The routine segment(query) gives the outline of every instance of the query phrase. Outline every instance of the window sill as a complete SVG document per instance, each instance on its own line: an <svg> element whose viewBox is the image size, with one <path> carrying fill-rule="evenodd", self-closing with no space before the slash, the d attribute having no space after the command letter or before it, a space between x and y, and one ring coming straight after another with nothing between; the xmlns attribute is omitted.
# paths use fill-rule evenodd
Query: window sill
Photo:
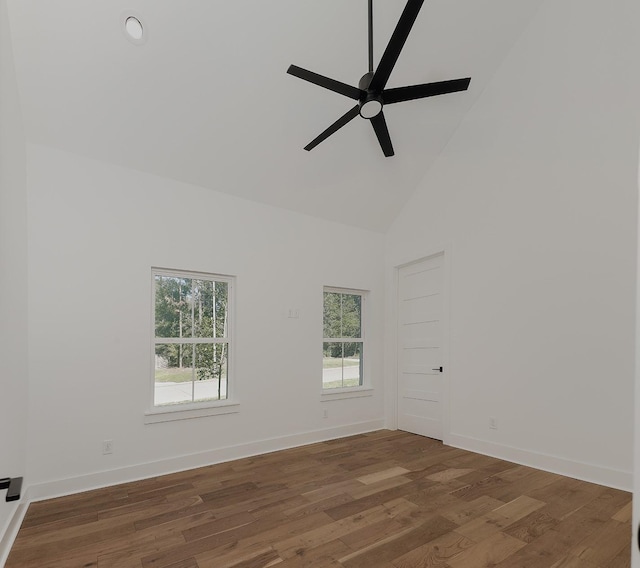
<svg viewBox="0 0 640 568"><path fill-rule="evenodd" d="M204 417L237 413L239 412L239 402L225 401L214 405L200 406L195 406L191 405L187 408L173 407L168 408L158 407L144 413L144 424L151 424L174 421Z"/></svg>
<svg viewBox="0 0 640 568"><path fill-rule="evenodd" d="M335 389L335 391L331 390L323 390L321 393L321 402L364 397L369 397L373 395L375 389L368 387L354 387L356 388Z"/></svg>

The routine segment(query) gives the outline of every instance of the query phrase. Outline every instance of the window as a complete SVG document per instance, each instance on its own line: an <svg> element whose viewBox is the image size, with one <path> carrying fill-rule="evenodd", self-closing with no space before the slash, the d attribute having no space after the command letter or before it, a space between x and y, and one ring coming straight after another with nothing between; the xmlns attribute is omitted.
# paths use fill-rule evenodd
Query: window
<svg viewBox="0 0 640 568"><path fill-rule="evenodd" d="M155 329L152 354L154 362L153 387L153 408L184 409L185 405L223 401L229 398L230 306L233 279L225 276L153 269L154 306L153 315Z"/></svg>
<svg viewBox="0 0 640 568"><path fill-rule="evenodd" d="M358 387L363 385L363 330L362 318L364 298L364 293L360 291L325 288L324 295L323 325L324 329L323 350L323 389L334 389Z"/></svg>

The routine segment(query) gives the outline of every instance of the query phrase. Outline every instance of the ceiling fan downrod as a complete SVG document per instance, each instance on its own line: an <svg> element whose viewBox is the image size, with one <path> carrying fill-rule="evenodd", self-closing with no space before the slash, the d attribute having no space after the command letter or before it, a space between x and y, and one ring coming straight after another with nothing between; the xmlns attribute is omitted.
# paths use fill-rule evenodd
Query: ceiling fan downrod
<svg viewBox="0 0 640 568"><path fill-rule="evenodd" d="M368 0L368 49L369 69L369 73L373 74L374 70L373 55L373 0Z"/></svg>

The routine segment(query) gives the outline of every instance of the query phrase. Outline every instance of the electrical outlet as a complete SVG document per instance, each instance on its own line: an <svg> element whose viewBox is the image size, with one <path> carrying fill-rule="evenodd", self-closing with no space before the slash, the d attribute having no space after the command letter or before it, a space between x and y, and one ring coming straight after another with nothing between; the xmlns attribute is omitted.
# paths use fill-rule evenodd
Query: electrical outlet
<svg viewBox="0 0 640 568"><path fill-rule="evenodd" d="M492 429L496 429L498 428L496 418L494 417L490 417L489 420L489 428Z"/></svg>
<svg viewBox="0 0 640 568"><path fill-rule="evenodd" d="M328 410L329 409L324 409L323 414L323 418L327 419L329 415Z"/></svg>
<svg viewBox="0 0 640 568"><path fill-rule="evenodd" d="M112 454L113 452L113 440L104 440L103 442L102 451L103 455Z"/></svg>

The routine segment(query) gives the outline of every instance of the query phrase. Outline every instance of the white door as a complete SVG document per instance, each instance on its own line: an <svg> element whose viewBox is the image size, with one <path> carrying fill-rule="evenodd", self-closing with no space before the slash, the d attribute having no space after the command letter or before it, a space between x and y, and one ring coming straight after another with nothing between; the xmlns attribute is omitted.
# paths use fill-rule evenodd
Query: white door
<svg viewBox="0 0 640 568"><path fill-rule="evenodd" d="M398 278L398 429L441 440L443 431L442 422L442 385L444 378L443 367L443 319L444 313L443 290L443 253L400 268Z"/></svg>

